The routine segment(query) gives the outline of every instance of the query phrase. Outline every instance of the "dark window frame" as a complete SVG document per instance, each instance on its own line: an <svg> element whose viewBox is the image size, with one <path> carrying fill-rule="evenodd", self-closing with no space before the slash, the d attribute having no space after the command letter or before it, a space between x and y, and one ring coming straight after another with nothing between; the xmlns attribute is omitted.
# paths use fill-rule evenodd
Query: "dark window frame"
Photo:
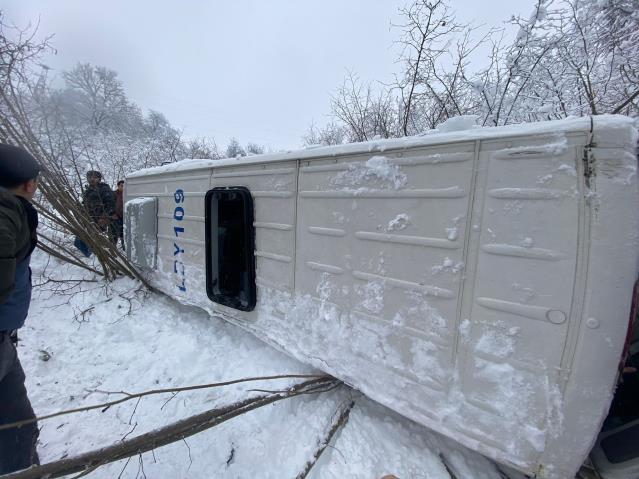
<svg viewBox="0 0 639 479"><path fill-rule="evenodd" d="M207 296L216 303L246 312L253 311L257 301L255 261L255 241L254 214L254 201L249 189L242 186L229 186L227 187L217 187L208 191L205 196L205 219L206 285ZM213 245L218 252L217 239L212 239L213 228L211 211L214 195L227 192L239 193L243 199L243 211L244 239L246 246L242 256L248 271L248 289L246 293L248 304L242 305L240 298L216 292L213 281L219 277L219 266L217 272L213 272ZM214 246L213 241L217 242Z"/></svg>

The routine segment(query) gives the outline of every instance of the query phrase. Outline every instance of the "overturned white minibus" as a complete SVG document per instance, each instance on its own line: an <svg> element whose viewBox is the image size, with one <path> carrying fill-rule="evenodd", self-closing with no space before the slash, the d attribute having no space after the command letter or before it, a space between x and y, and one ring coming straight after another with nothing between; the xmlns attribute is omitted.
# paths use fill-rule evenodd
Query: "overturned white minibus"
<svg viewBox="0 0 639 479"><path fill-rule="evenodd" d="M502 463L539 478L572 478L596 442L598 463L613 477L628 477L628 471L639 471L639 413L610 418L597 442L633 339L629 328L635 317L633 288L639 272L639 192L637 182L637 133L630 118L602 116L523 125L475 129L224 160L188 160L134 173L126 181L127 252L155 286L183 302L196 305L243 328L298 359L334 375L392 409Z"/></svg>

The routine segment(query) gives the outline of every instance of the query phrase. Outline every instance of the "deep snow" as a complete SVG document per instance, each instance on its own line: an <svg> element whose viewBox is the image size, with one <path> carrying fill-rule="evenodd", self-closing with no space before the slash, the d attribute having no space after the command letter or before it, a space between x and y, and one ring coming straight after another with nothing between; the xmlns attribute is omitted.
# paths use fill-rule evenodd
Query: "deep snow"
<svg viewBox="0 0 639 479"><path fill-rule="evenodd" d="M308 374L316 371L262 343L253 336L198 309L183 306L168 298L139 291L137 282L123 278L107 286L89 274L36 251L32 263L35 288L30 314L22 331L19 352L26 373L29 394L37 416L121 397L99 391L139 391L166 387L191 385L244 377L295 373ZM442 458L458 478L501 478L498 468L486 458L424 428L371 401L346 386L327 394L294 398L253 411L200 434L130 460L104 466L88 476L97 478L132 477L166 478L230 477L235 478L296 477L313 453L341 406L354 399L356 403L348 422L327 449L309 477L322 478L378 478L391 473L400 478L450 478ZM181 393L170 401L171 395L144 397L136 408L135 400L105 411L86 412L42 421L38 449L43 463L80 453L121 440L127 432L132 437L196 413L255 394L250 388L278 389L291 381L236 385L225 388ZM47 279L64 280L90 279L81 283L46 283Z"/></svg>

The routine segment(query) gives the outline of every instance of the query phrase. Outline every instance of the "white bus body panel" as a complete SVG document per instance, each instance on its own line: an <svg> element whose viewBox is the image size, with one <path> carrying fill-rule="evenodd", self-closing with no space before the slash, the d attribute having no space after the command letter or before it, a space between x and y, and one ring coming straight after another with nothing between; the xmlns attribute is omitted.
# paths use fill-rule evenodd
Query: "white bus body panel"
<svg viewBox="0 0 639 479"><path fill-rule="evenodd" d="M379 402L498 461L539 477L572 477L593 445L611 400L628 321L632 289L638 273L638 199L634 127L623 116L602 118L571 120L337 147L214 162L193 162L135 173L127 180L126 198L156 197L158 201L158 268L148 276L151 282L179 300L199 306L250 331L272 345L347 382ZM212 302L206 293L204 194L217 186L245 186L252 192L255 206L257 308L247 314Z"/></svg>

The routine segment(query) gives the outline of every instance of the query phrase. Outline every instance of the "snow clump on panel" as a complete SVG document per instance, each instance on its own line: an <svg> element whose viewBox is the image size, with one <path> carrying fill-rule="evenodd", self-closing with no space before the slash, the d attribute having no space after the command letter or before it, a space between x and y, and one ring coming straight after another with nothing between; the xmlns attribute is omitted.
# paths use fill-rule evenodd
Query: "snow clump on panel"
<svg viewBox="0 0 639 479"><path fill-rule="evenodd" d="M450 228L446 228L446 233L447 239L451 241L455 241L458 237L458 230L457 226L455 226Z"/></svg>
<svg viewBox="0 0 639 479"><path fill-rule="evenodd" d="M459 235L459 226L460 222L463 218L463 214L455 217L451 219L452 226L446 228L446 236L449 241L454 241L458 239Z"/></svg>
<svg viewBox="0 0 639 479"><path fill-rule="evenodd" d="M446 256L442 264L431 267L431 274L436 275L443 272L449 272L455 274L461 271L464 266L464 262L455 262Z"/></svg>
<svg viewBox="0 0 639 479"><path fill-rule="evenodd" d="M332 214L333 222L339 225L343 225L347 223L347 220L344 214L338 211L337 211L332 212Z"/></svg>
<svg viewBox="0 0 639 479"><path fill-rule="evenodd" d="M398 166L391 163L387 157L383 156L373 156L365 162L359 162L348 165L348 170L337 174L331 181L332 186L351 187L363 187L363 185L372 183L375 186L382 188L392 188L396 190L404 187L407 182L407 177Z"/></svg>
<svg viewBox="0 0 639 479"><path fill-rule="evenodd" d="M398 215L392 220L388 224L386 230L387 232L398 231L405 229L411 223L410 218L407 214L403 213Z"/></svg>
<svg viewBox="0 0 639 479"><path fill-rule="evenodd" d="M525 248L531 248L534 246L534 242L533 238L529 237L524 237L520 243L521 246Z"/></svg>
<svg viewBox="0 0 639 479"><path fill-rule="evenodd" d="M546 185L552 182L553 178L553 175L551 174L547 174L538 178L536 183L539 185Z"/></svg>
<svg viewBox="0 0 639 479"><path fill-rule="evenodd" d="M488 331L481 336L478 341L476 346L476 350L483 353L493 355L501 358L505 358L510 356L514 353L515 341L514 335L503 334L502 332L496 331Z"/></svg>
<svg viewBox="0 0 639 479"><path fill-rule="evenodd" d="M380 281L369 281L363 286L356 286L356 292L361 299L360 306L371 313L378 314L383 310L384 304L384 284Z"/></svg>
<svg viewBox="0 0 639 479"><path fill-rule="evenodd" d="M625 152L617 158L610 160L607 158L599 163L599 170L602 175L610 179L615 183L621 185L629 186L633 184L635 176L637 172L637 164L636 156L627 152Z"/></svg>
<svg viewBox="0 0 639 479"><path fill-rule="evenodd" d="M575 167L572 165L565 164L561 164L557 169L557 171L565 173L573 177L577 177L577 172Z"/></svg>

